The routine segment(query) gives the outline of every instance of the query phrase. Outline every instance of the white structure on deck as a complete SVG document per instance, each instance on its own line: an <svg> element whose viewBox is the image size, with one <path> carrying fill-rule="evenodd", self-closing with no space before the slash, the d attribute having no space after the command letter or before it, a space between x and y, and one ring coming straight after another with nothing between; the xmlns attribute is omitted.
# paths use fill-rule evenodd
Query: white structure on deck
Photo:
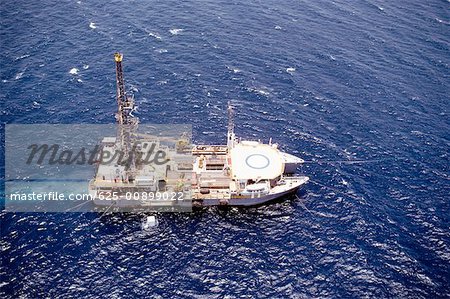
<svg viewBox="0 0 450 299"><path fill-rule="evenodd" d="M231 177L236 180L251 179L255 181L263 179L273 179L281 175L284 170L284 163L283 158L279 151L271 145L258 143L253 141L243 141L237 144L230 150L231 164Z"/></svg>

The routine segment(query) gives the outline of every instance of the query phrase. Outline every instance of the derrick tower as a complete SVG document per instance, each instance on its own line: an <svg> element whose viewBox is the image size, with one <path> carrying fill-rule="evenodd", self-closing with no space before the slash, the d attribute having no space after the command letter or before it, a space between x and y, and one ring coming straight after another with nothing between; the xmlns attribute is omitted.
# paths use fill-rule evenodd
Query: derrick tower
<svg viewBox="0 0 450 299"><path fill-rule="evenodd" d="M116 118L118 124L117 145L124 155L122 161L128 161L128 174L129 178L133 178L133 172L135 167L135 163L132 151L135 140L136 132L138 124L138 118L132 115L136 108L134 102L134 98L126 95L122 62L124 56L120 53L116 53L114 54L116 69L117 101L118 107Z"/></svg>

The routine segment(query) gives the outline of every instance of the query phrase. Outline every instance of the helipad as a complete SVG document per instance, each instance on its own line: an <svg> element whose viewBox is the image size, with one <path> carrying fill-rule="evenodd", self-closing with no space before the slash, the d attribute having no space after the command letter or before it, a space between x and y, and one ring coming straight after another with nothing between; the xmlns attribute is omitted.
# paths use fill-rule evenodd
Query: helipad
<svg viewBox="0 0 450 299"><path fill-rule="evenodd" d="M247 144L238 144L233 148L232 148L230 153L232 166L232 175L233 179L248 179L250 178L254 180L261 179L274 179L283 173L283 163L282 158L278 151L269 145L265 144L256 144L251 143Z"/></svg>

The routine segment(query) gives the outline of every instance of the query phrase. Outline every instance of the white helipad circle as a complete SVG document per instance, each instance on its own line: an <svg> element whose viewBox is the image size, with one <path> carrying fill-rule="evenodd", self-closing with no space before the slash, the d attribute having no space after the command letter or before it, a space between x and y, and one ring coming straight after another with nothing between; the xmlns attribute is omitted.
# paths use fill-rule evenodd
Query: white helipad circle
<svg viewBox="0 0 450 299"><path fill-rule="evenodd" d="M249 156L248 156L245 161L248 166L254 169L263 169L269 166L270 162L268 158L264 155L260 154L253 154Z"/></svg>

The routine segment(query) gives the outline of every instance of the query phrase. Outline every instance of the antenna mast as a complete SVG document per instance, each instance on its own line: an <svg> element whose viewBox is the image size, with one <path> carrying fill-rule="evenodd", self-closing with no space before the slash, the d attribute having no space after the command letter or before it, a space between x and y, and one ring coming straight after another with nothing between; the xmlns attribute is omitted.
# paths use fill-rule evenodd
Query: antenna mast
<svg viewBox="0 0 450 299"><path fill-rule="evenodd" d="M227 142L227 146L229 149L233 148L236 142L236 137L234 131L234 126L235 128L234 121L234 113L233 108L231 104L231 101L229 101L228 104L228 125Z"/></svg>

